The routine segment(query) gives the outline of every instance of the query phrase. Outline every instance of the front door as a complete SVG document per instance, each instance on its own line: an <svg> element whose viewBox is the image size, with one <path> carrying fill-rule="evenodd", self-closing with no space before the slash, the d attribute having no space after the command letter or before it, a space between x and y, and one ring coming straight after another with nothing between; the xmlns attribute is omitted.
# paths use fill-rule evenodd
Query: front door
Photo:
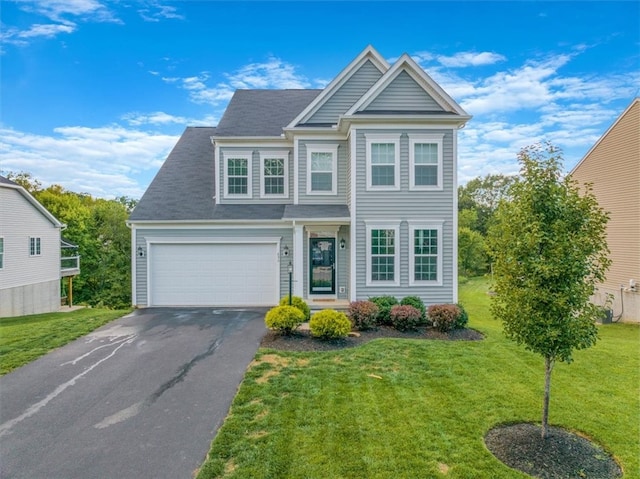
<svg viewBox="0 0 640 479"><path fill-rule="evenodd" d="M335 238L310 238L309 250L310 254L309 262L310 266L310 294L335 294Z"/></svg>

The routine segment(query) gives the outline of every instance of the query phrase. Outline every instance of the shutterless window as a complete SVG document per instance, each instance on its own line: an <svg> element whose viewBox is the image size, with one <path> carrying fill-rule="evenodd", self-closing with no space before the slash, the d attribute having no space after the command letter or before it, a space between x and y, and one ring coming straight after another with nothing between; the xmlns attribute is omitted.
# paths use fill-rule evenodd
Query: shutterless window
<svg viewBox="0 0 640 479"><path fill-rule="evenodd" d="M394 143L373 143L371 146L371 182L372 186L395 186L395 161L396 163L395 152L396 148Z"/></svg>
<svg viewBox="0 0 640 479"><path fill-rule="evenodd" d="M438 281L438 251L439 247L438 240L438 229L415 229L413 237L414 268L413 275L414 281Z"/></svg>
<svg viewBox="0 0 640 479"><path fill-rule="evenodd" d="M333 154L330 152L311 152L311 192L332 192L333 188Z"/></svg>
<svg viewBox="0 0 640 479"><path fill-rule="evenodd" d="M264 195L283 195L285 190L285 158L264 158L263 168L264 180Z"/></svg>
<svg viewBox="0 0 640 479"><path fill-rule="evenodd" d="M248 159L244 158L227 158L227 191L229 195L248 195Z"/></svg>
<svg viewBox="0 0 640 479"><path fill-rule="evenodd" d="M414 177L416 186L438 186L438 144L434 143L414 143Z"/></svg>
<svg viewBox="0 0 640 479"><path fill-rule="evenodd" d="M32 237L30 238L29 247L29 252L30 256L37 256L41 255L41 238L37 237Z"/></svg>
<svg viewBox="0 0 640 479"><path fill-rule="evenodd" d="M395 279L395 251L396 247L395 229L371 229L371 249L370 253L371 263L371 281L386 281L393 282Z"/></svg>

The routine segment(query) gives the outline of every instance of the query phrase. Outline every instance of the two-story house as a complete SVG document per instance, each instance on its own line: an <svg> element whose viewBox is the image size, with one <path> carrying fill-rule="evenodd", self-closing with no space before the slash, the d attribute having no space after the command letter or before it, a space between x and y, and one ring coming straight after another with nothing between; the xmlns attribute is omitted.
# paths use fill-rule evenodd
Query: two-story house
<svg viewBox="0 0 640 479"><path fill-rule="evenodd" d="M61 278L70 278L80 273L78 256L61 258L61 231L65 226L58 220L28 192L20 185L0 175L0 317L8 317L51 312L59 310L61 303Z"/></svg>
<svg viewBox="0 0 640 479"><path fill-rule="evenodd" d="M288 293L290 277L292 292L312 303L345 302L380 295L419 295L427 304L457 302L457 132L471 117L405 53L392 66L370 45L322 90L236 90L217 128L187 128L128 219L132 234L133 305L142 306L271 306Z"/></svg>

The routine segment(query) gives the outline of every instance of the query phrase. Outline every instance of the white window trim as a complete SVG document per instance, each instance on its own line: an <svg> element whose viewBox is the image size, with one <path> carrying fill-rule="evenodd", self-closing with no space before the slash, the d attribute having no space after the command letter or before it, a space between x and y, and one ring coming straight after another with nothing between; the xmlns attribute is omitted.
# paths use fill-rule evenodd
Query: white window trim
<svg viewBox="0 0 640 479"><path fill-rule="evenodd" d="M231 151L229 152L224 152L222 156L223 158L223 163L222 165L224 181L223 188L223 197L230 199L252 199L252 182L253 170L252 165L253 155L251 151ZM228 194L228 159L247 159L247 194Z"/></svg>
<svg viewBox="0 0 640 479"><path fill-rule="evenodd" d="M410 185L410 190L443 190L443 142L444 134L409 134L409 141ZM415 185L415 144L436 144L438 149L437 154L437 185Z"/></svg>
<svg viewBox="0 0 640 479"><path fill-rule="evenodd" d="M42 252L42 244L41 237L29 237L29 255L30 257L34 257L41 256ZM32 255L32 242L34 242L34 252Z"/></svg>
<svg viewBox="0 0 640 479"><path fill-rule="evenodd" d="M260 152L260 198L289 198L289 176L288 172L289 168L289 151L278 151L276 152ZM284 188L282 194L269 194L265 193L265 180L264 167L266 159L284 159Z"/></svg>
<svg viewBox="0 0 640 479"><path fill-rule="evenodd" d="M333 196L337 195L337 173L338 151L338 144L306 144L307 156L307 166L306 191L307 195L318 195L322 196L333 195ZM312 173L311 169L312 157L312 153L332 153L332 187L331 191L314 191L311 189L312 185L311 180Z"/></svg>
<svg viewBox="0 0 640 479"><path fill-rule="evenodd" d="M400 223L396 221L391 222L366 222L366 286L400 286ZM374 281L371 279L372 269L372 255L371 251L372 245L371 234L372 230L376 230L381 229L394 230L394 281Z"/></svg>
<svg viewBox="0 0 640 479"><path fill-rule="evenodd" d="M409 244L409 286L425 285L434 286L443 286L443 221L409 221L409 236L408 240ZM415 260L414 235L416 230L424 230L422 229L437 230L438 245L437 260L437 281L419 281L415 280Z"/></svg>
<svg viewBox="0 0 640 479"><path fill-rule="evenodd" d="M366 175L367 179L366 188L367 191L395 191L400 190L400 134L379 134L365 134L366 142ZM394 185L388 186L374 186L372 183L372 145L380 143L394 143L394 151L395 163L394 168Z"/></svg>

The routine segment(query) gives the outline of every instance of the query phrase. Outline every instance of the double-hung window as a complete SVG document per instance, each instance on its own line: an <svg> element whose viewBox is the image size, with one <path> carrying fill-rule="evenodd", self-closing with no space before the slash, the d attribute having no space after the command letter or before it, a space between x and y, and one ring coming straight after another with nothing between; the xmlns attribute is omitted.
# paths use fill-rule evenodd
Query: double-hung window
<svg viewBox="0 0 640 479"><path fill-rule="evenodd" d="M368 286L383 285L399 285L399 224L367 224L367 277L366 282Z"/></svg>
<svg viewBox="0 0 640 479"><path fill-rule="evenodd" d="M312 195L337 195L337 172L338 150L337 145L315 145L307 144L307 194Z"/></svg>
<svg viewBox="0 0 640 479"><path fill-rule="evenodd" d="M229 152L224 155L224 194L225 198L252 198L252 152Z"/></svg>
<svg viewBox="0 0 640 479"><path fill-rule="evenodd" d="M442 183L443 171L443 135L439 134L432 134L426 135L409 135L410 179L410 189L415 190L440 190L444 187Z"/></svg>
<svg viewBox="0 0 640 479"><path fill-rule="evenodd" d="M40 256L41 254L41 238L39 237L30 237L29 240L29 255L32 256Z"/></svg>
<svg viewBox="0 0 640 479"><path fill-rule="evenodd" d="M289 191L288 186L288 152L268 152L266 153L261 153L261 197L276 198L288 198Z"/></svg>
<svg viewBox="0 0 640 479"><path fill-rule="evenodd" d="M4 238L2 237L0 237L0 269L3 269L4 263Z"/></svg>
<svg viewBox="0 0 640 479"><path fill-rule="evenodd" d="M437 285L442 285L442 223L417 223L409 222L410 260L410 285L424 284Z"/></svg>
<svg viewBox="0 0 640 479"><path fill-rule="evenodd" d="M400 134L366 134L367 186L367 190L398 190L400 187Z"/></svg>

